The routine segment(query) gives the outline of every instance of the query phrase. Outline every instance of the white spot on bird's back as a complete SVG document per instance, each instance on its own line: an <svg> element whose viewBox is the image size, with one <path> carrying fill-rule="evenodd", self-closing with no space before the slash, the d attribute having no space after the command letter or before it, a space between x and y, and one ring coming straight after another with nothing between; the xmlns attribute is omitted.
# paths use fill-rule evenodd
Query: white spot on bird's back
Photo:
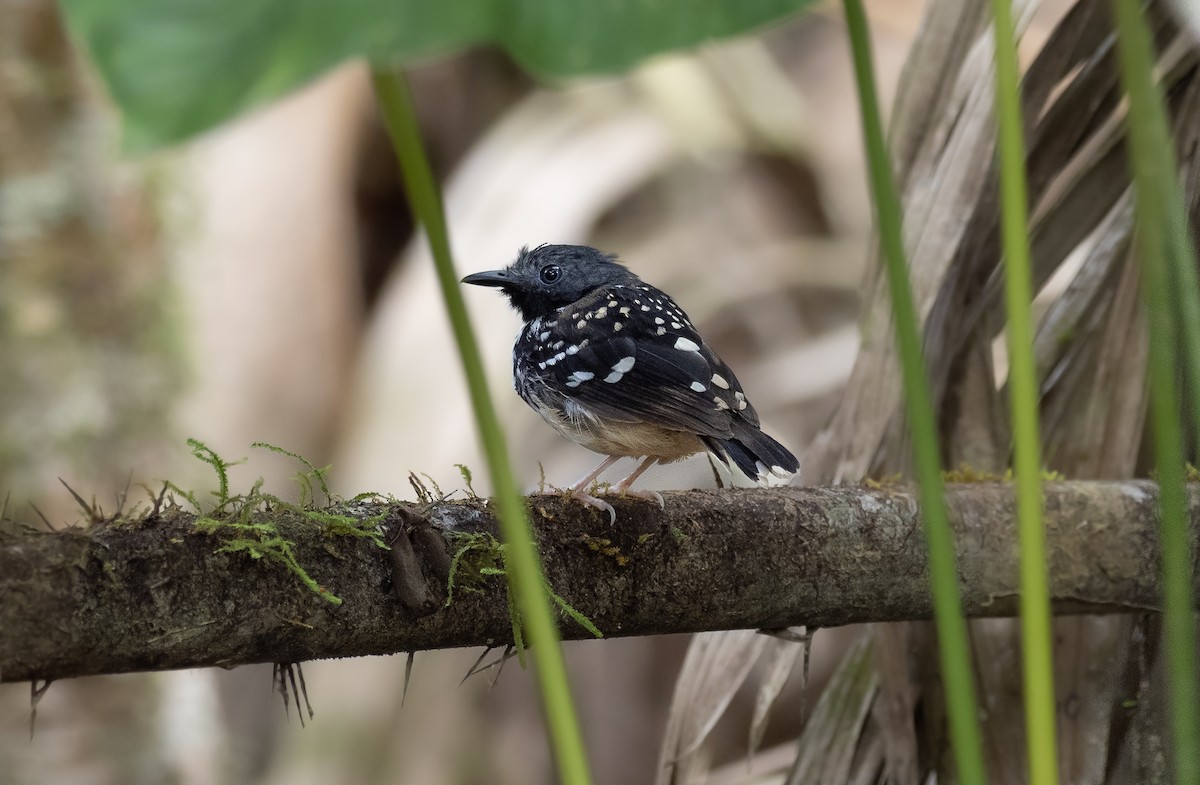
<svg viewBox="0 0 1200 785"><path fill-rule="evenodd" d="M656 325L661 325L665 323L663 319L660 317L655 317L654 321Z"/></svg>
<svg viewBox="0 0 1200 785"><path fill-rule="evenodd" d="M579 350L579 346L574 344L566 348L565 353L568 355L575 355Z"/></svg>
<svg viewBox="0 0 1200 785"><path fill-rule="evenodd" d="M582 382L590 380L594 378L594 374L589 371L576 371L571 374L566 383L568 387L578 387Z"/></svg>
<svg viewBox="0 0 1200 785"><path fill-rule="evenodd" d="M693 381L690 386L693 391L698 392L704 392L707 388L703 383L698 381Z"/></svg>
<svg viewBox="0 0 1200 785"><path fill-rule="evenodd" d="M609 375L605 377L604 381L608 383L616 383L629 371L634 367L635 361L635 357L629 356L622 359L612 366L612 371Z"/></svg>
<svg viewBox="0 0 1200 785"><path fill-rule="evenodd" d="M613 327L614 332L618 332L619 331L623 328L623 324L620 322L614 322Z"/></svg>
<svg viewBox="0 0 1200 785"><path fill-rule="evenodd" d="M725 389L729 389L729 383L724 377L719 374L713 374L711 378L711 382L718 387Z"/></svg>
<svg viewBox="0 0 1200 785"><path fill-rule="evenodd" d="M698 352L700 349L699 345L685 337L679 337L674 344L674 348L681 351ZM681 326L676 323L672 326L676 328Z"/></svg>

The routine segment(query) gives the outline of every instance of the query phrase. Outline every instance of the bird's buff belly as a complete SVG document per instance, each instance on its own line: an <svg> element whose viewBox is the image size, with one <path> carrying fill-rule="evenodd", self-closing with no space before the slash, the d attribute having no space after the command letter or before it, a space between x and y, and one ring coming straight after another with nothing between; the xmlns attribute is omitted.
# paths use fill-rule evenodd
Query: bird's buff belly
<svg viewBox="0 0 1200 785"><path fill-rule="evenodd" d="M542 404L533 406L547 422L566 437L586 448L603 455L636 457L657 456L663 463L678 460L705 450L703 443L693 434L638 422L621 422L596 418L584 408L567 399L561 409Z"/></svg>

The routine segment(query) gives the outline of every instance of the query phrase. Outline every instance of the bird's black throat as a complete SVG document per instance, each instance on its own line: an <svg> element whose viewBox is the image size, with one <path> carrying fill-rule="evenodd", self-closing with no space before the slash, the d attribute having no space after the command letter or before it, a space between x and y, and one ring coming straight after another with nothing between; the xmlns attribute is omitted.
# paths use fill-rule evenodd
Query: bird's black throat
<svg viewBox="0 0 1200 785"><path fill-rule="evenodd" d="M510 288L506 287L502 290L508 298L514 309L518 311L523 321L527 323L540 316L546 316L574 300L559 302L542 292L514 287Z"/></svg>

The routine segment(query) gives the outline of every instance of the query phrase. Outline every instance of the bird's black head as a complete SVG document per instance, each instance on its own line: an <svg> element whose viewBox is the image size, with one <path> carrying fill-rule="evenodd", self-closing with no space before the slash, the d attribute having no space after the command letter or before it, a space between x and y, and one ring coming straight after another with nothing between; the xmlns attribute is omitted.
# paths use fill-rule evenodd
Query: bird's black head
<svg viewBox="0 0 1200 785"><path fill-rule="evenodd" d="M462 283L500 287L525 321L546 315L585 296L596 289L606 286L635 283L640 280L613 257L588 246L558 245L543 245L533 249L522 248L515 262L505 269L476 273L463 279Z"/></svg>

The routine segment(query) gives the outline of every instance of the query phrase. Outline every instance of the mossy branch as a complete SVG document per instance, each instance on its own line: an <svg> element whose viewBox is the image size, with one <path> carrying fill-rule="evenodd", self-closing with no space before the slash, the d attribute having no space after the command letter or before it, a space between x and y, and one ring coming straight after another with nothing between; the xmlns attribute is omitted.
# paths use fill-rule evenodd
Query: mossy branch
<svg viewBox="0 0 1200 785"><path fill-rule="evenodd" d="M7 682L135 671L366 655L473 645L515 644L506 582L488 577L503 568L494 517L483 499L412 506L366 498L343 501L317 512L284 505L257 510L252 522L271 526L296 563L245 555L263 546L262 533L228 532L216 543L205 527L240 522L236 516L215 521L171 505L140 518L48 533L0 531L0 679ZM638 500L617 499L618 524L610 527L606 515L556 495L530 497L530 508L550 587L561 600L559 624L566 638L610 637L722 629L814 626L929 618L928 564L914 492L902 485L883 488L793 488L666 493L666 510ZM1046 483L1045 502L1053 606L1056 613L1138 612L1158 607L1158 487L1148 481ZM947 504L955 536L964 609L969 616L1012 616L1018 604L1013 490L1007 483L948 485ZM433 603L405 603L396 583L429 586ZM297 578L296 565L322 590L343 600L336 606ZM1200 489L1191 487L1192 530L1200 529ZM409 542L407 574L395 572L400 541ZM456 590L449 605L443 603L452 571Z"/></svg>

